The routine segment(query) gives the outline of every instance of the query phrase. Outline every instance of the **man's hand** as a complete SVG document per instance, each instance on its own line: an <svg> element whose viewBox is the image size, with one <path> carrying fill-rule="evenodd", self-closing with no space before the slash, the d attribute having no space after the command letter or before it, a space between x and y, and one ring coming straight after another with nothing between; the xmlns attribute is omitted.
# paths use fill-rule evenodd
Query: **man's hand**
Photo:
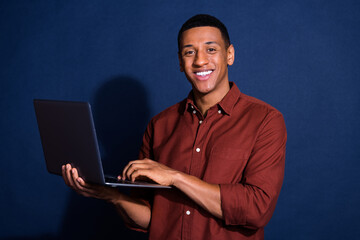
<svg viewBox="0 0 360 240"><path fill-rule="evenodd" d="M144 158L146 159L132 161L127 164L123 171L121 179L128 179L132 181L139 179L148 178L159 184L169 186L173 186L177 188L210 213L222 220L223 216L221 206L220 187L216 184L210 184L205 182L198 178L181 172L170 168L158 162Z"/></svg>
<svg viewBox="0 0 360 240"><path fill-rule="evenodd" d="M67 165L62 166L62 175L65 182L68 186L81 195L94 198L105 200L114 204L118 212L123 218L125 222L129 225L139 228L143 229L147 229L149 225L151 217L151 210L148 204L143 201L143 200L128 196L119 192L117 188L113 187L99 185L86 183L81 177L79 177L77 169L72 167L70 164L65 164Z"/></svg>
<svg viewBox="0 0 360 240"><path fill-rule="evenodd" d="M110 187L86 183L81 177L79 177L77 169L72 167L70 164L67 164L62 166L62 175L64 180L66 184L67 185L79 194L84 196L86 197L90 197L105 200L110 202L116 200L119 194L118 190L115 188Z"/></svg>
<svg viewBox="0 0 360 240"><path fill-rule="evenodd" d="M121 178L124 179L128 179L134 181L137 179L141 179L146 178L151 180L161 185L170 186L174 184L174 180L175 174L179 172L155 161L146 158L142 160L137 160L129 162L124 169Z"/></svg>

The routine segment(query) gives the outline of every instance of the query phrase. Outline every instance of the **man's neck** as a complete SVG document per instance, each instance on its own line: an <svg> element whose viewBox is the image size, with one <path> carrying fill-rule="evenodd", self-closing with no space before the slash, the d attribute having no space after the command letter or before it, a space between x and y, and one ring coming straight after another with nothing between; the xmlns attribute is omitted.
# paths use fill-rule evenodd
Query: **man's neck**
<svg viewBox="0 0 360 240"><path fill-rule="evenodd" d="M194 97L194 98L196 105L201 112L204 117L206 117L208 109L209 109L213 106L218 103L223 99L230 89L230 84L227 84L228 87L220 90L211 92L206 94L198 93L200 92L193 91Z"/></svg>

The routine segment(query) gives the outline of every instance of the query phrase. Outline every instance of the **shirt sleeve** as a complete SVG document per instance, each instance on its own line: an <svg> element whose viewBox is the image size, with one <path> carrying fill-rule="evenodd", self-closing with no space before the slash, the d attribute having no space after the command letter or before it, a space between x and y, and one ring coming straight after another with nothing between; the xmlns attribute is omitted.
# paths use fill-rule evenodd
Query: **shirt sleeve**
<svg viewBox="0 0 360 240"><path fill-rule="evenodd" d="M240 225L252 229L262 228L268 223L273 213L281 188L283 180L285 164L285 150L287 137L285 123L283 117L278 111L267 115L259 129L251 154L248 160L246 168L244 170L242 181L238 184L220 184L221 202L221 206L223 213L225 224L230 225Z"/></svg>
<svg viewBox="0 0 360 240"><path fill-rule="evenodd" d="M153 155L152 147L153 143L152 137L153 133L153 125L151 120L147 127L143 136L142 143L139 154L139 159L142 159L147 158L152 159L154 158Z"/></svg>

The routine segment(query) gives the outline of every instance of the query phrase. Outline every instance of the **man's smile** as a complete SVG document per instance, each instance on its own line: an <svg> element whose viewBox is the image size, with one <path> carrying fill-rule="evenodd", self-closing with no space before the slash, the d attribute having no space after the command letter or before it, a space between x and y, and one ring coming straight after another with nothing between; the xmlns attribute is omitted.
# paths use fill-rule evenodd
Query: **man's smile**
<svg viewBox="0 0 360 240"><path fill-rule="evenodd" d="M212 73L214 71L212 70L209 70L205 71L196 72L194 73L198 76L206 76Z"/></svg>
<svg viewBox="0 0 360 240"><path fill-rule="evenodd" d="M214 71L215 70L205 70L201 71L198 71L194 72L195 76L198 81L205 81L209 79L211 75Z"/></svg>

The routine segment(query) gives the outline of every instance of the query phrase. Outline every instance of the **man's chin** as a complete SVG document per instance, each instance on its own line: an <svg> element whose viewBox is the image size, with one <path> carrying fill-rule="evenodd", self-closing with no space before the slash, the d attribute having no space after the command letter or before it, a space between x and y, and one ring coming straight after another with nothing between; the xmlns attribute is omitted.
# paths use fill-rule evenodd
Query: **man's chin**
<svg viewBox="0 0 360 240"><path fill-rule="evenodd" d="M210 86L196 86L194 87L193 85L193 90L200 95L205 95L211 92L212 91L212 87Z"/></svg>
<svg viewBox="0 0 360 240"><path fill-rule="evenodd" d="M205 95L211 92L214 88L213 84L210 83L212 82L208 80L206 81L193 81L188 79L189 82L191 83L193 91L200 95Z"/></svg>

